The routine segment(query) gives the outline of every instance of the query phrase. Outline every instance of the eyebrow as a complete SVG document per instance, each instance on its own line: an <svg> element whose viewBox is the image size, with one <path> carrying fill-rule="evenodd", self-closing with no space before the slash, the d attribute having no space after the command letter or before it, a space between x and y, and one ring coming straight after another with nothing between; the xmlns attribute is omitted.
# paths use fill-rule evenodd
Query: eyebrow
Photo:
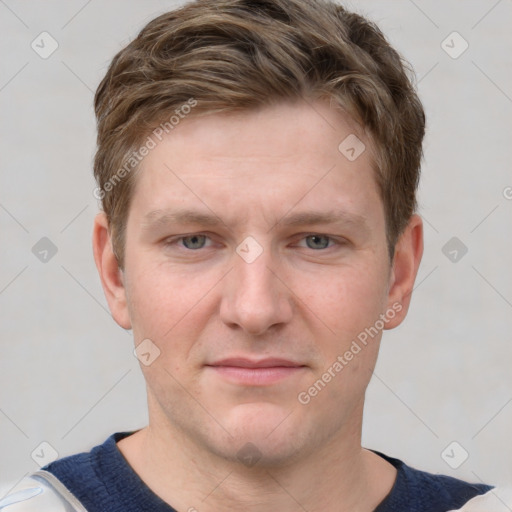
<svg viewBox="0 0 512 512"><path fill-rule="evenodd" d="M174 211L164 210L155 210L151 211L144 216L143 225L148 226L174 224L199 224L212 227L224 224L220 218L212 213L210 214L202 213L194 210L183 209Z"/></svg>
<svg viewBox="0 0 512 512"><path fill-rule="evenodd" d="M289 226L331 225L336 224L342 224L347 226L365 230L369 229L367 219L363 216L355 213L338 210L330 210L332 211L320 212L310 211L287 214L274 224L269 230L270 231L278 225ZM151 211L144 216L143 225L145 228L149 228L168 225L169 224L195 224L210 227L214 227L225 224L220 218L213 213L203 213L196 210L185 209L171 210L155 210Z"/></svg>
<svg viewBox="0 0 512 512"><path fill-rule="evenodd" d="M286 215L276 223L288 226L303 225L310 225L325 224L323 225L340 224L351 225L360 228L368 228L367 220L364 216L357 214L340 210L333 210L325 212L298 212L294 214Z"/></svg>

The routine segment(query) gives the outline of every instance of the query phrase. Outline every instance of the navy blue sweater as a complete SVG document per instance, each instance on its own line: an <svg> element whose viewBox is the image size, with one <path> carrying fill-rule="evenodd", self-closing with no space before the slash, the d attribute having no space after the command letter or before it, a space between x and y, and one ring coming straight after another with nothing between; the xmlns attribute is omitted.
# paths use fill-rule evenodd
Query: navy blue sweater
<svg viewBox="0 0 512 512"><path fill-rule="evenodd" d="M131 433L118 433L109 437L103 444L96 447L89 452L75 455L58 460L43 468L55 475L82 503L89 512L177 512L148 488L129 465L117 447L115 443ZM397 469L397 476L392 490L374 512L444 512L462 507L470 499L491 489L491 485L471 484L449 476L437 475L417 470L396 459L374 451Z"/></svg>

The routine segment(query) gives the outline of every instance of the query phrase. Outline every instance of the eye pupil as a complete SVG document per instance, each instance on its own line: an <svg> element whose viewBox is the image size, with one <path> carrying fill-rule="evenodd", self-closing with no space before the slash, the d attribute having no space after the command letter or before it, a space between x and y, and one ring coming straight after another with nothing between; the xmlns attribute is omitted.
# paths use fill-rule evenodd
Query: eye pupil
<svg viewBox="0 0 512 512"><path fill-rule="evenodd" d="M199 249L203 247L205 243L206 239L206 235L193 235L191 236L186 237L182 238L183 244L187 249Z"/></svg>
<svg viewBox="0 0 512 512"><path fill-rule="evenodd" d="M308 247L312 249L324 249L328 247L329 243L329 239L327 236L319 235L311 235L306 238L307 242L306 242Z"/></svg>

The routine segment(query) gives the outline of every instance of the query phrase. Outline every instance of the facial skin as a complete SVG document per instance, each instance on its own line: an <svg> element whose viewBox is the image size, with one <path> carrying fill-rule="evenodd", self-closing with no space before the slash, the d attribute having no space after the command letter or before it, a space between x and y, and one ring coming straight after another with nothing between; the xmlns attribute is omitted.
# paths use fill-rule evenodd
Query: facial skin
<svg viewBox="0 0 512 512"><path fill-rule="evenodd" d="M375 365L381 334L374 337L305 405L297 400L348 350L357 336L392 308L396 313L385 328L394 328L404 319L423 250L421 218L413 216L399 241L393 263L389 262L383 206L371 164L370 141L357 132L368 148L353 162L338 151L339 143L356 130L346 117L327 103L318 102L311 106L305 103L283 104L251 112L210 115L185 119L142 162L127 220L124 271L119 270L113 253L104 214L97 216L94 237L95 257L113 317L123 328L132 328L136 345L149 338L161 353L150 366L141 365L148 386L149 427L120 442L118 447L146 483L173 507L186 509L218 487L199 510L297 510L297 501L308 510L372 510L390 490L395 476L394 468L378 456L360 447L364 395ZM267 358L285 359L298 368L281 370L277 378L270 381L264 371L250 371L210 366L226 358L242 358L257 362ZM248 450L261 458L250 468L239 457ZM250 264L240 255L257 256ZM335 218L330 222L311 216Z"/></svg>

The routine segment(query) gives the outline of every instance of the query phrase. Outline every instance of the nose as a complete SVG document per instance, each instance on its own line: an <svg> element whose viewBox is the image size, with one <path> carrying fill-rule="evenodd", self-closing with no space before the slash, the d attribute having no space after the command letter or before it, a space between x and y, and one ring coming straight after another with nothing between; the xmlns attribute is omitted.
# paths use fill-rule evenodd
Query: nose
<svg viewBox="0 0 512 512"><path fill-rule="evenodd" d="M249 262L235 253L233 270L228 274L224 287L220 310L220 316L222 321L231 328L240 328L248 334L255 336L262 335L271 329L276 329L291 321L293 312L292 293L285 285L275 258L271 254L270 249L263 251L256 260Z"/></svg>

